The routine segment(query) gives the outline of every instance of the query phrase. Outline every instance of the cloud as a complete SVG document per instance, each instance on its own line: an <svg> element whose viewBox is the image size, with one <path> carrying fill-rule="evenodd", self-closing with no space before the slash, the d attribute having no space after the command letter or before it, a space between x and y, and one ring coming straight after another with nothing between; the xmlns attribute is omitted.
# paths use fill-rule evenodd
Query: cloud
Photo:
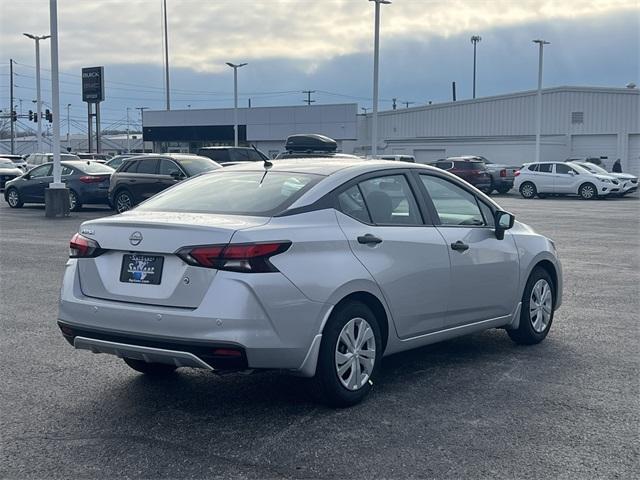
<svg viewBox="0 0 640 480"><path fill-rule="evenodd" d="M366 52L372 49L373 4L365 0L168 0L170 57L172 67L215 73L224 70L224 61L251 61L280 58L296 61L304 72L318 71L322 63L343 56ZM575 19L637 9L637 0L573 0L568 2L531 0L395 0L393 4L382 6L382 34L385 41L406 40L426 43L435 39L481 32L491 29L549 20ZM75 69L88 64L109 64L162 65L161 19L161 0L59 0L60 60L62 69ZM48 32L48 0L0 0L0 43L3 56L11 55L28 59L32 52L33 45L20 35L23 31Z"/></svg>

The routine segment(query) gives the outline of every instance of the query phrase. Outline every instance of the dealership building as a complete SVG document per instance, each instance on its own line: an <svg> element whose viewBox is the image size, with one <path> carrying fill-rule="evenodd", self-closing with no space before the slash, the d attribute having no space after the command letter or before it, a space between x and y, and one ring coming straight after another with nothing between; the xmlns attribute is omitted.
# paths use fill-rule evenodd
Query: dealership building
<svg viewBox="0 0 640 480"><path fill-rule="evenodd" d="M449 156L477 154L501 163L517 165L534 160L535 134L536 90L510 94L379 112L379 153L414 155L417 161L425 163ZM542 90L542 111L541 160L563 160L569 157L600 157L609 168L619 158L625 171L640 173L640 91L632 88L558 87ZM285 140L288 135L300 133L320 133L336 139L340 150L346 153L367 154L371 152L371 114L358 114L358 104L238 108L239 140L242 145L252 144L272 156L283 150ZM145 142L153 142L154 150L194 152L203 145L233 145L234 109L190 109L165 111L144 111L143 134Z"/></svg>

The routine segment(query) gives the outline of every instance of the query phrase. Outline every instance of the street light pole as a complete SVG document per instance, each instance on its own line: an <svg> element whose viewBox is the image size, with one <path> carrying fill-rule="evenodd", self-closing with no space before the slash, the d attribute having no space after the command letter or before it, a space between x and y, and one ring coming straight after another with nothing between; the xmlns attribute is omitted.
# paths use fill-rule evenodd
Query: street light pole
<svg viewBox="0 0 640 480"><path fill-rule="evenodd" d="M536 102L536 129L535 152L535 162L540 162L540 151L542 119L542 85L543 63L543 46L551 43L541 39L537 39L532 42L539 44L538 84Z"/></svg>
<svg viewBox="0 0 640 480"><path fill-rule="evenodd" d="M234 70L234 146L238 148L238 98L237 75L237 69L247 65L247 63L235 64L228 62L225 63Z"/></svg>
<svg viewBox="0 0 640 480"><path fill-rule="evenodd" d="M369 0L375 2L374 29L374 61L373 84L373 100L372 115L371 148L372 156L377 156L378 136L378 100L379 54L379 41L380 19L380 4L389 4L392 2L388 0Z"/></svg>
<svg viewBox="0 0 640 480"><path fill-rule="evenodd" d="M41 108L42 104L41 99L40 72L40 53L39 44L40 40L48 39L51 35L43 35L39 36L27 33L23 33L23 35L35 41L36 69L36 79L37 101L36 109L37 117L37 151L42 153L42 138L41 115Z"/></svg>
<svg viewBox="0 0 640 480"><path fill-rule="evenodd" d="M475 35L471 37L471 41L473 45L473 99L477 98L476 97L476 51L477 43L481 41L482 40L480 36Z"/></svg>
<svg viewBox="0 0 640 480"><path fill-rule="evenodd" d="M66 137L67 151L70 151L70 110L71 104L67 104L66 106L67 112L67 130Z"/></svg>
<svg viewBox="0 0 640 480"><path fill-rule="evenodd" d="M129 118L130 107L128 107L126 108L127 120L127 153L130 153L130 116Z"/></svg>
<svg viewBox="0 0 640 480"><path fill-rule="evenodd" d="M167 6L166 0L163 1L164 29L164 43L165 65L165 77L166 99L166 110L170 110L170 91L169 68L168 38Z"/></svg>

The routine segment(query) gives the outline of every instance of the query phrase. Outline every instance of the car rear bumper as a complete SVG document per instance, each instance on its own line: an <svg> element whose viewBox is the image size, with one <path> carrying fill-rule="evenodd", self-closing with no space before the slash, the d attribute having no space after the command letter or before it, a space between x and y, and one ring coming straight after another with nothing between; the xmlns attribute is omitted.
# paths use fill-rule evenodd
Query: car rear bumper
<svg viewBox="0 0 640 480"><path fill-rule="evenodd" d="M68 260L60 298L58 321L63 334L74 347L131 358L140 359L143 353L152 355L148 358L166 358L165 363L184 361L185 353L193 355L213 369L288 369L312 376L315 372L315 358L311 361L313 368L309 370L307 361L332 305L309 300L281 274L261 274L272 276L260 283L259 274L239 274L231 272L218 272L200 306L194 309L141 304L87 297L81 291L76 260ZM241 352L241 362L230 365L215 355L215 349L226 348ZM278 295L265 296L262 289L265 285L269 288L277 287ZM158 349L163 352L142 352L138 347ZM106 345L96 341L111 342Z"/></svg>

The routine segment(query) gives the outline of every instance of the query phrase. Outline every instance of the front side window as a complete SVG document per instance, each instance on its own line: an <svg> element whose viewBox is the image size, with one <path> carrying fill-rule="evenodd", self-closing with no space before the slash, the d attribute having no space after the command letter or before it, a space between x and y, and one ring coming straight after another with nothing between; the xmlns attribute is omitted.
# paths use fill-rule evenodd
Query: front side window
<svg viewBox="0 0 640 480"><path fill-rule="evenodd" d="M156 174L158 161L157 159L146 159L138 161L136 172L140 174Z"/></svg>
<svg viewBox="0 0 640 480"><path fill-rule="evenodd" d="M182 171L178 165L174 162L170 160L164 159L160 159L160 165L159 174L168 176L179 175L184 175Z"/></svg>
<svg viewBox="0 0 640 480"><path fill-rule="evenodd" d="M206 157L198 156L191 156L187 157L180 157L178 161L181 166L186 172L188 176L193 176L220 168L215 162L210 159Z"/></svg>
<svg viewBox="0 0 640 480"><path fill-rule="evenodd" d="M33 169L30 174L31 179L32 178L40 178L50 176L52 167L52 164L46 164Z"/></svg>
<svg viewBox="0 0 640 480"><path fill-rule="evenodd" d="M565 164L556 164L556 173L561 174L568 174L572 172L573 174L577 174L578 172L569 166Z"/></svg>
<svg viewBox="0 0 640 480"><path fill-rule="evenodd" d="M323 177L319 175L288 172L253 171L249 172L240 172L225 170L220 170L211 174L205 175L180 183L175 187L164 191L142 204L136 209L146 211L159 211L205 213L241 215L270 216L285 209Z"/></svg>
<svg viewBox="0 0 640 480"><path fill-rule="evenodd" d="M379 225L418 225L422 223L416 200L404 175L391 175L363 181L359 185L369 212L372 222Z"/></svg>
<svg viewBox="0 0 640 480"><path fill-rule="evenodd" d="M475 196L459 186L447 180L437 177L421 174L420 178L428 193L432 201L441 223L444 226L482 226L486 224Z"/></svg>

